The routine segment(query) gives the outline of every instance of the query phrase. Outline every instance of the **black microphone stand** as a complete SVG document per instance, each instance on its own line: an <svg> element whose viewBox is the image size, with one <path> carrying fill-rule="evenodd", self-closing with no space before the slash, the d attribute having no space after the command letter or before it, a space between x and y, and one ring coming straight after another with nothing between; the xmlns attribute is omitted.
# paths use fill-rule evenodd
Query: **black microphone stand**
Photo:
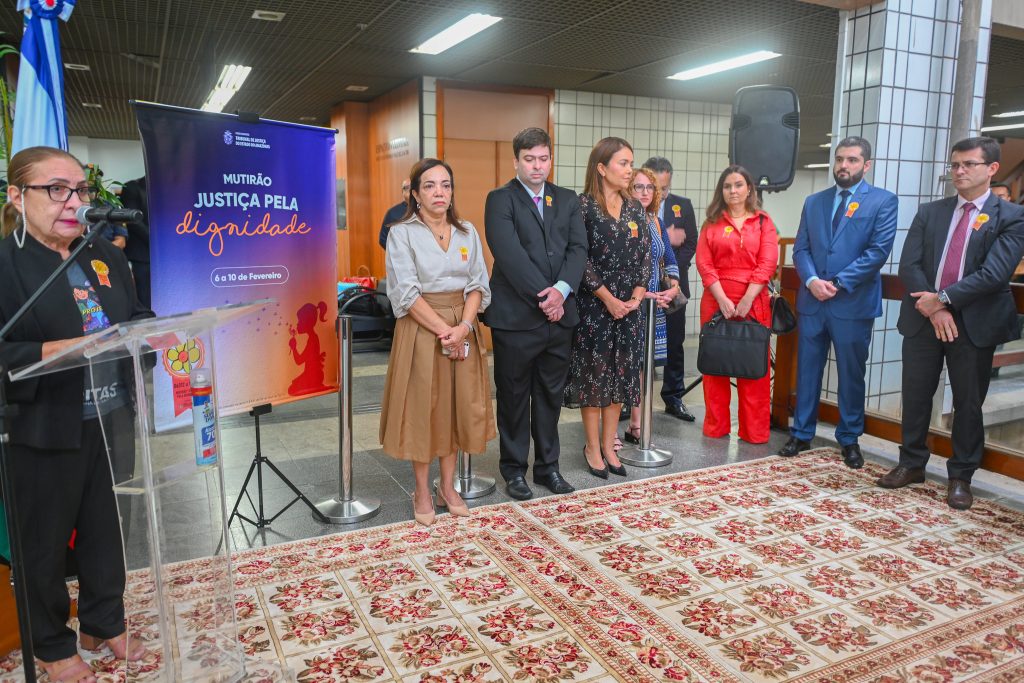
<svg viewBox="0 0 1024 683"><path fill-rule="evenodd" d="M8 522L8 532L11 554L11 580L15 595L23 659L23 669L26 683L37 683L34 649L32 641L27 588L22 578L23 564L23 555L17 506L14 499L8 458L9 426L17 411L16 407L7 405L6 398L5 381L8 370L0 361L0 480L2 487L5 512ZM6 323L0 331L0 345L15 326L59 277L63 276L79 254L93 243L108 222L102 221L89 227L74 250Z"/></svg>

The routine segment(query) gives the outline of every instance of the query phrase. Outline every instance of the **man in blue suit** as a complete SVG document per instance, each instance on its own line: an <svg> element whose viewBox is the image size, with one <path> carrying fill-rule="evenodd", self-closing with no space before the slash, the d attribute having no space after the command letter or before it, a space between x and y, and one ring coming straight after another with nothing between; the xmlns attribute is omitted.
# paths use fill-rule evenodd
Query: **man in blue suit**
<svg viewBox="0 0 1024 683"><path fill-rule="evenodd" d="M840 420L835 433L846 465L856 470L864 465L858 441L864 427L865 393L865 370L874 319L882 314L880 270L890 255L896 233L898 200L893 193L872 186L862 179L871 166L871 144L862 137L846 137L836 148L833 175L837 185L806 198L792 256L803 286L797 295L797 309L799 316L798 339L797 402L790 438L778 454L788 458L810 448L810 441L815 434L823 371L831 343L837 361Z"/></svg>

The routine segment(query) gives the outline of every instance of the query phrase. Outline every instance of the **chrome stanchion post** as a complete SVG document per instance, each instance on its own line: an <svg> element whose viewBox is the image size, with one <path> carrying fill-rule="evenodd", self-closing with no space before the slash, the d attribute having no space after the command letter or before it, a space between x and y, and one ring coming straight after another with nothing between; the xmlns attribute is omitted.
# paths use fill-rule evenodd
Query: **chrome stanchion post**
<svg viewBox="0 0 1024 683"><path fill-rule="evenodd" d="M454 482L454 487L457 493L464 499L473 499L485 496L495 491L497 483L493 477L482 475L474 475L472 469L471 456L460 450L457 453L457 467ZM435 478L433 484L436 492L440 487L440 476Z"/></svg>
<svg viewBox="0 0 1024 683"><path fill-rule="evenodd" d="M624 449L619 452L620 461L633 466L652 468L671 464L673 457L670 451L662 449L656 449L651 442L653 415L654 361L656 325L656 304L654 298L644 298L646 320L646 335L644 351L643 375L644 379L641 409L640 444L634 449Z"/></svg>
<svg viewBox="0 0 1024 683"><path fill-rule="evenodd" d="M339 494L337 498L329 498L315 505L317 509L331 524L344 524L362 521L373 516L379 512L381 503L377 498L356 499L353 493L352 446L352 316L343 315L338 318L339 345L340 353L339 366L341 378L339 396L340 421L339 430Z"/></svg>

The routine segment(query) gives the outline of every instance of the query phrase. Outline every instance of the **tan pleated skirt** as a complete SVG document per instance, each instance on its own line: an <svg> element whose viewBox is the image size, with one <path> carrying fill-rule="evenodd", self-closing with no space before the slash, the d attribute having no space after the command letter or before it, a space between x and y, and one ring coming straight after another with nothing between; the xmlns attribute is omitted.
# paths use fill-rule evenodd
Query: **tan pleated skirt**
<svg viewBox="0 0 1024 683"><path fill-rule="evenodd" d="M485 353L479 328L467 337L471 345L469 357L463 361L452 361L442 353L438 338L430 331L418 324L409 314L396 323L382 403L380 437L384 452L397 459L427 463L461 450L466 454L485 453L487 442L496 436ZM422 294L422 298L451 326L462 321L465 295L460 291Z"/></svg>

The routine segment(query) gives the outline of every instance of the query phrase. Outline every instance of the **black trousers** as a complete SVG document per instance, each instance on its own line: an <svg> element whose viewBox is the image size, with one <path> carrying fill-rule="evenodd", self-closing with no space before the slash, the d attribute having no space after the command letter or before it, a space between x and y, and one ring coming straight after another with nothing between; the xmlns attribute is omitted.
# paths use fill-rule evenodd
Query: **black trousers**
<svg viewBox="0 0 1024 683"><path fill-rule="evenodd" d="M117 507L112 489L111 471L98 419L84 421L81 448L72 450L42 450L15 444L9 446L12 483L18 508L24 560L23 576L27 587L32 637L36 656L45 661L54 661L77 654L76 633L68 627L70 600L66 584L67 548L73 530L77 530L74 551L80 586L78 613L82 632L105 639L117 636L125 630L123 595L125 587L125 571Z"/></svg>
<svg viewBox="0 0 1024 683"><path fill-rule="evenodd" d="M499 468L502 477L506 480L526 474L531 436L534 444L534 476L544 476L558 470L559 446L558 424L568 370L573 330L559 325L546 323L540 327L527 331L492 330L500 457Z"/></svg>
<svg viewBox="0 0 1024 683"><path fill-rule="evenodd" d="M953 420L951 432L953 455L947 463L948 478L969 481L983 458L984 430L982 408L989 386L994 347L978 347L972 344L966 335L962 318L954 313L954 318L959 334L955 341L948 343L938 340L931 325L927 324L914 336L904 338L902 348L902 444L900 448L900 465L914 468L925 467L930 455L926 442L930 423L933 399L945 359L953 397Z"/></svg>
<svg viewBox="0 0 1024 683"><path fill-rule="evenodd" d="M681 403L685 386L685 380L684 376L685 368L683 343L685 339L686 315L686 305L670 315L666 315L666 332L667 356L663 371L663 381L660 393L662 399L666 405Z"/></svg>
<svg viewBox="0 0 1024 683"><path fill-rule="evenodd" d="M132 261L131 263L133 278L135 282L136 290L140 302L147 308L151 308L151 287L150 262Z"/></svg>

